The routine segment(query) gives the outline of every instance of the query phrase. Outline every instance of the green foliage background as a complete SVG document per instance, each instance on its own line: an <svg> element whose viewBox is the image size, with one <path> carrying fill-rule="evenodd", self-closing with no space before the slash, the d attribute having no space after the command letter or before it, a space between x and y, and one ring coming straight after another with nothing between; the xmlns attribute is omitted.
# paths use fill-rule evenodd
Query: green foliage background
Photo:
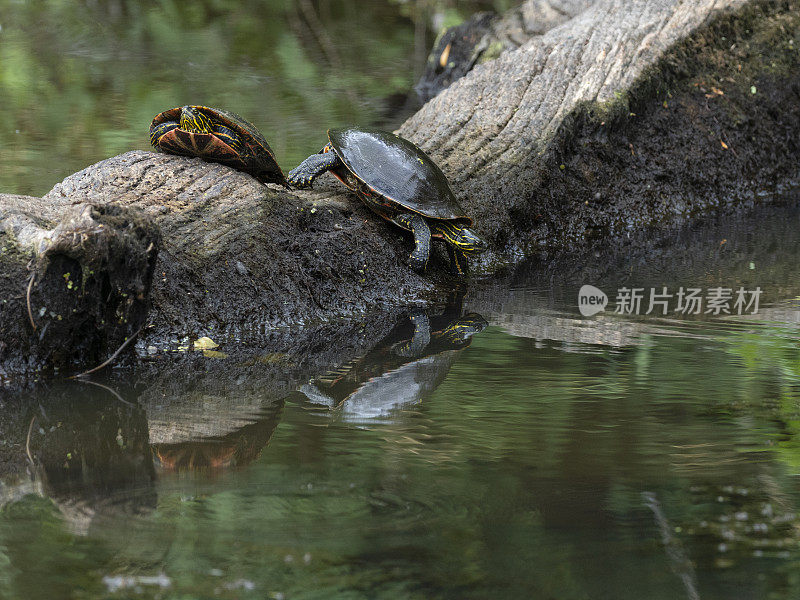
<svg viewBox="0 0 800 600"><path fill-rule="evenodd" d="M189 103L225 107L253 121L265 134L284 168L291 168L323 144L326 128L357 123L396 126L411 108L402 101L413 85L415 48L428 49L436 32L431 29L432 21L453 24L479 8L503 8L505 2L455 1L360 2L355 0L291 1L224 0L139 2L134 0L21 2L0 0L0 160L0 192L40 195L65 176L99 160L132 149L148 149L147 129L154 114L171 107Z"/></svg>

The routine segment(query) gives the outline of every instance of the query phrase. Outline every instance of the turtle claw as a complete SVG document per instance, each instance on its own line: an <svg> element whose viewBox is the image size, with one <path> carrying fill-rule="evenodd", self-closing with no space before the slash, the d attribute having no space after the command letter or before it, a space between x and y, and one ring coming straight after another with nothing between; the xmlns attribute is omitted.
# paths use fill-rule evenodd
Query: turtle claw
<svg viewBox="0 0 800 600"><path fill-rule="evenodd" d="M309 157L288 173L287 179L291 186L300 189L311 188L314 180L323 173L340 164L338 156L334 153L327 153L323 154L316 154Z"/></svg>
<svg viewBox="0 0 800 600"><path fill-rule="evenodd" d="M312 187L313 177L309 176L304 177L295 175L293 176L291 172L287 178L288 183L293 187L297 189L307 189Z"/></svg>

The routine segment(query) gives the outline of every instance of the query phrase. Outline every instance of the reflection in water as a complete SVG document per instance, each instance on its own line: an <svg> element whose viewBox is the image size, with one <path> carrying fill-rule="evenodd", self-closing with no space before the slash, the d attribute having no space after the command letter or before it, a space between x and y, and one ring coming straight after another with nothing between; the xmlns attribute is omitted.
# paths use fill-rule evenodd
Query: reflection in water
<svg viewBox="0 0 800 600"><path fill-rule="evenodd" d="M74 531L85 533L97 513L143 514L155 507L156 503L154 468L150 458L146 415L140 407L124 400L112 389L89 388L78 383L43 389L34 396L25 399L23 411L29 422L25 436L25 453L30 463L34 479L40 483L42 493L53 500Z"/></svg>
<svg viewBox="0 0 800 600"><path fill-rule="evenodd" d="M488 281L473 288L467 296L467 307L483 314L491 325L500 327L512 336L536 340L539 344L555 342L565 351L598 351L601 347L622 349L645 343L654 336L670 335L698 341L713 339L727 331L741 331L741 324L748 321L753 327L768 323L772 334L797 339L797 326L800 321L800 287L796 259L800 252L800 237L797 233L800 205L797 195L786 199L786 206L756 210L747 216L738 215L710 218L703 225L660 234L655 241L649 234L618 245L604 244L586 254L570 252L557 255L553 262L533 260L503 281ZM716 287L751 290L762 288L763 300L757 314L712 316L704 313L688 315L675 312L675 297L671 300L668 315L646 314L649 290L659 292L665 287L674 294L680 288L698 288L704 291ZM585 283L597 286L608 294L610 301L605 311L586 319L578 312L578 291ZM639 316L614 314L617 290L624 288L641 288L644 298Z"/></svg>
<svg viewBox="0 0 800 600"><path fill-rule="evenodd" d="M697 584L693 566L681 543L673 534L674 529L667 520L657 496L650 492L643 492L642 497L644 502L653 513L657 525L661 533L663 544L674 572L678 575L686 590L688 600L699 600L700 596L697 591Z"/></svg>
<svg viewBox="0 0 800 600"><path fill-rule="evenodd" d="M341 410L342 419L352 421L386 419L392 409L412 404L430 395L443 381L460 351L470 345L472 336L482 331L488 324L478 313L461 314L461 299L439 314L430 316L424 311L417 311L399 322L390 333L365 355L346 364L334 371L314 379L300 389L312 402Z"/></svg>
<svg viewBox="0 0 800 600"><path fill-rule="evenodd" d="M221 469L244 466L257 459L270 440L280 420L284 402L274 404L260 414L255 422L243 426L222 436L190 440L174 443L154 443L152 449L157 467L166 470L177 471L207 469Z"/></svg>

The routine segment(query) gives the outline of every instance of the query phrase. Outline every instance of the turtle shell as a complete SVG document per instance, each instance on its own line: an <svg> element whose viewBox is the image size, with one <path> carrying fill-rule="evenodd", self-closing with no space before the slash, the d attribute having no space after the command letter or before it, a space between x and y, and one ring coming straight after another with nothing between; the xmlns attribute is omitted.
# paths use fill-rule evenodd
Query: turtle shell
<svg viewBox="0 0 800 600"><path fill-rule="evenodd" d="M204 113L216 125L222 125L232 130L240 137L243 147L239 152L233 149L223 140L213 134L193 133L176 128L162 136L154 145L165 152L187 156L195 156L211 161L218 162L239 170L249 173L262 182L286 185L285 177L276 161L274 153L260 131L251 123L235 113L221 109L203 106L189 106L193 110ZM182 107L177 107L155 115L150 127L151 131L159 124L170 121L180 122Z"/></svg>
<svg viewBox="0 0 800 600"><path fill-rule="evenodd" d="M444 174L431 158L410 141L388 132L376 129L360 128L329 129L328 137L332 147L349 171L370 188L391 202L401 207L429 218L445 220L458 220L469 224L473 223L458 202Z"/></svg>

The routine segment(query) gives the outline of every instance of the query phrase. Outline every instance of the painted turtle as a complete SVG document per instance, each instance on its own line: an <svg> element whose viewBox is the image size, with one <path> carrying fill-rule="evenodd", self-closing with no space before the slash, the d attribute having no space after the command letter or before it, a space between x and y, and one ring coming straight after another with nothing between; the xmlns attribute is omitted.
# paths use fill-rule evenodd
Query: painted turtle
<svg viewBox="0 0 800 600"><path fill-rule="evenodd" d="M429 258L432 238L445 241L453 272L463 276L467 270L467 254L485 248L485 242L468 227L473 223L459 204L444 174L431 158L411 142L391 133L376 129L347 128L328 130L329 142L320 153L310 156L288 174L288 183L297 188L311 187L314 179L326 171L330 171L374 211L380 216L413 233L416 245L409 258L410 266L420 272L424 272Z"/></svg>
<svg viewBox="0 0 800 600"><path fill-rule="evenodd" d="M170 109L155 116L150 126L150 141L154 147L168 153L201 158L223 164L250 174L263 183L276 183L286 186L286 180L267 141L255 126L237 114L220 109L202 106L185 106Z"/></svg>

